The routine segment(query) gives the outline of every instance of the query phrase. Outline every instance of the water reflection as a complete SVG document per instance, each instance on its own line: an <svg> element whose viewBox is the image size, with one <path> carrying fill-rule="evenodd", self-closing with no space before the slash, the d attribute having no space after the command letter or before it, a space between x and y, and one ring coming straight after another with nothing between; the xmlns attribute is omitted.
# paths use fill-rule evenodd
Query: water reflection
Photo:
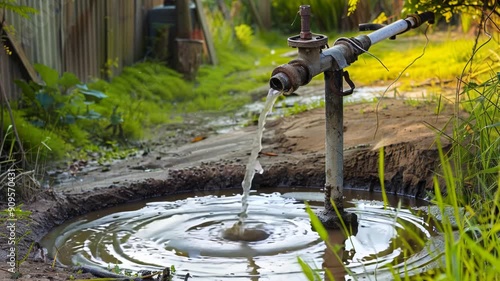
<svg viewBox="0 0 500 281"><path fill-rule="evenodd" d="M174 265L179 275L189 273L199 280L305 280L297 260L298 256L313 267L329 269L337 280L348 279L353 275L359 277L376 272L386 263L403 264L408 259L403 253L408 250L419 251L424 246L411 242L411 233L427 238L431 235L422 219L413 215L406 209L384 209L380 202L363 200L347 197L347 201L354 202L346 210L358 214L360 228L352 230L347 236L340 231L329 231L329 244L342 247L326 250L325 244L311 228L310 221L305 211L305 206L299 197L309 195L309 201L314 201L314 197L323 198L322 192L294 189L296 199L279 189L267 190L263 193L249 195L249 207L248 226L265 231L267 238L251 242L233 241L224 237L224 230L235 223L241 207L241 195L229 193L219 196L164 198L146 202L140 202L90 214L73 220L59 227L45 237L42 243L53 254L59 249L58 260L64 264L71 265L79 263L99 266L105 268L117 264L120 268L132 270L160 270L167 266ZM355 192L355 196L362 196L362 192ZM365 199L372 195L365 192ZM318 208L323 204L318 202ZM348 270L344 270L344 263Z"/></svg>

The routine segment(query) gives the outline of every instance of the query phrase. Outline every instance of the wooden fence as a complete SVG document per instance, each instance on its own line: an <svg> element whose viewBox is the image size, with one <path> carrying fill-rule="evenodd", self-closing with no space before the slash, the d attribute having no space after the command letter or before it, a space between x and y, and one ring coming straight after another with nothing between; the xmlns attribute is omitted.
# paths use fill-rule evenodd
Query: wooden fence
<svg viewBox="0 0 500 281"><path fill-rule="evenodd" d="M61 73L66 71L74 73L83 81L87 81L93 77L106 77L108 70L118 73L125 66L130 65L144 56L147 11L156 6L163 4L163 0L18 0L18 4L35 8L40 12L29 19L25 19L14 13L7 11L5 15L6 23L13 26L14 32L3 39L4 47L11 51L0 50L0 80L9 99L19 96L19 91L13 83L14 79L27 79L36 77L32 67L34 63L44 64L57 70Z"/></svg>

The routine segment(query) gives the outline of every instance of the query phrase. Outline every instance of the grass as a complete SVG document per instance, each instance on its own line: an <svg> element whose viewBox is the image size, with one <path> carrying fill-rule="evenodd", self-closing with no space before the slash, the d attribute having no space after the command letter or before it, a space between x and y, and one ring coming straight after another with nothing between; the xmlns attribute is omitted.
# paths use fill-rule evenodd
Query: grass
<svg viewBox="0 0 500 281"><path fill-rule="evenodd" d="M47 137L51 137L48 146L59 148L45 151L49 159L80 157L80 152L75 156L73 151L85 151L85 147L115 142L123 145L131 141L148 139L156 129L165 124L182 123L184 114L203 111L221 114L233 114L245 104L251 102L253 98L249 91L267 85L273 69L277 66L289 62L293 57L283 55L295 50L287 46L287 36L271 32L253 32L251 28L241 28L242 32L235 35L230 25L215 12L209 19L220 63L216 66L205 64L200 67L195 81L191 82L184 81L179 74L160 63L152 61L139 63L125 68L122 72L109 81L97 80L89 84L89 88L103 91L108 97L90 107L103 117L98 120L78 120L77 123L60 130L45 131L17 118L26 132L22 134L22 139L32 144L27 144L28 148L34 148ZM429 32L431 40L423 58L416 62L399 80L395 91L402 92L421 84L431 87L437 96L443 93L442 83L455 80L471 49L471 41L466 37L459 37L455 34L433 34ZM404 68L412 59L420 54L425 43L425 37L416 30L398 37L396 41L386 40L371 47L370 52L381 59L390 71L386 71L375 59L368 55L363 55L347 69L350 73L352 80L359 85L386 84L397 77ZM120 124L124 132L123 136L118 136L109 128L116 126L114 116L122 120ZM354 36L358 34L329 34L331 46L335 39L344 36ZM487 62L491 50L486 49L476 56ZM308 109L297 105L286 114L295 114ZM317 75L311 83L323 83L323 75ZM481 72L485 70L475 66L475 70ZM320 103L312 107L322 107ZM441 63L446 60L446 67Z"/></svg>
<svg viewBox="0 0 500 281"><path fill-rule="evenodd" d="M409 272L404 268L400 270L387 266L392 273L392 280L500 280L500 80L500 64L498 44L488 42L488 38L478 38L477 44L469 38L449 34L440 38L433 34L428 34L432 41L426 48L423 59L417 60L406 73L399 72L422 52L425 41L423 36L414 34L420 41L399 36L396 42L384 41L370 49L387 67L390 71L385 70L375 58L364 56L359 59L365 63L356 63L349 67L352 80L370 84L376 81L392 80L399 77L397 91L402 92L420 84L429 85L438 96L446 91L438 89L452 82L460 81L455 100L455 115L449 123L453 128L453 135L445 135L444 130L436 128L440 167L434 178L434 190L432 203L439 208L438 220L430 216L440 234L443 242L441 246L433 240L427 242L415 235L413 239L419 242L436 256L431 268L422 273ZM329 245L322 225L310 214L313 226L332 252L336 253L341 245ZM307 280L322 280L316 272L299 259ZM445 150L441 147L439 140L444 136L451 141L451 149ZM404 103L417 107L428 100L407 99ZM380 151L379 175L383 183L383 150ZM442 101L440 97L437 101L436 113L440 113ZM339 262L344 263L342 256L338 256ZM332 276L326 269L324 275ZM443 250L440 255L436 249ZM368 72L365 66L371 66ZM388 44L396 44L393 48Z"/></svg>
<svg viewBox="0 0 500 281"><path fill-rule="evenodd" d="M325 103L323 99L315 101L307 104L302 104L296 103L291 107L287 107L284 111L284 116L290 116L298 114L302 112L308 111L315 108L320 108L325 106Z"/></svg>
<svg viewBox="0 0 500 281"><path fill-rule="evenodd" d="M428 32L429 43L422 58L416 61L407 72L403 74L399 81L400 85L400 91L404 91L420 84L427 86L440 86L448 82L455 82L457 77L461 72L465 64L471 56L473 41L470 37L453 33L436 33ZM398 36L395 41L385 40L371 47L368 51L382 61L389 70L388 72L375 58L368 55L362 55L359 60L348 68L352 80L362 84L371 84L378 81L390 81L396 79L400 73L411 61L422 53L427 39L417 31ZM498 51L498 47L491 43L488 47L476 54L476 61L486 61L491 59L491 51ZM475 73L483 73L489 67L485 64L478 64L475 68ZM492 61L498 66L498 61Z"/></svg>
<svg viewBox="0 0 500 281"><path fill-rule="evenodd" d="M500 280L500 217L499 213L500 207L500 174L497 173L495 190L489 191L487 199L482 201L485 207L478 210L468 205L464 207L462 199L455 181L456 175L448 157L440 146L438 146L443 178L447 184L444 190L437 175L434 179L435 197L432 201L439 209L441 220L432 218L433 222L444 241L444 249L440 249L441 245L430 244L417 235L408 230L413 240L425 246L430 255L434 258L433 267L422 273L408 272L404 267L402 271L392 268L390 264L388 268L392 273L392 280ZM311 209L307 209L313 227L321 238L327 245L327 250L333 251L340 263L344 263L342 252L343 245L330 245L328 237L328 233ZM298 257L298 262L301 266L306 277L309 281L323 280L317 270L313 269ZM379 173L383 182L384 167L383 153L380 152ZM325 270L324 274L333 280L331 271ZM343 224L343 231L350 233L347 227ZM384 197L384 205L389 204ZM444 250L441 255L438 250ZM409 256L415 253L405 253ZM349 272L348 268L344 269Z"/></svg>
<svg viewBox="0 0 500 281"><path fill-rule="evenodd" d="M38 193L40 188L40 184L34 177L34 171L40 167L35 166L35 170L25 171L21 169L22 165L15 154L12 127L8 127L5 136L0 142L0 151L7 151L0 159L0 201L4 202L5 209L0 210L0 223L6 227L6 231L0 233L0 237L5 241L7 258L6 261L7 267L4 271L10 272L13 279L17 278L21 276L20 267L29 257L34 247L34 242L30 239L31 231L30 225L33 222L31 218L31 211L24 210L22 202L31 201ZM20 245L26 246L26 252L21 249Z"/></svg>
<svg viewBox="0 0 500 281"><path fill-rule="evenodd" d="M445 179L446 189L444 190L436 176L434 181L435 195L433 202L439 207L443 219L437 225L440 232L444 234L445 242L444 256L437 273L433 276L422 276L419 280L498 280L500 276L500 261L499 257L500 251L500 217L499 213L500 203L500 174L497 166L491 166L497 170L494 177L494 186L484 185L484 182L479 185L477 196L484 196L479 203L483 206L465 204L464 199L463 188L467 188L461 181L457 181L457 169L452 166L449 158L439 146L439 152L442 169L442 175ZM453 149L450 157L457 157ZM484 156L484 151L480 151L478 156ZM486 172L485 168L480 168L479 172ZM452 212L446 212L444 208L450 208ZM486 149L496 148L486 145ZM500 155L497 149L497 160ZM456 225L451 223L456 220ZM444 197L440 194L448 194ZM451 216L456 219L451 220Z"/></svg>
<svg viewBox="0 0 500 281"><path fill-rule="evenodd" d="M436 129L440 166L434 178L434 190L432 203L439 208L439 219L432 219L443 240L443 254L435 253L434 268L418 274L388 267L392 272L392 280L500 280L500 76L498 66L484 65L478 63L475 69L485 73L481 68L489 69L489 79L482 75L471 75L466 77L470 82L463 82L463 89L457 93L455 115L449 123L453 128L453 135L445 135L442 130ZM317 273L299 259L299 261L308 280L320 280ZM428 251L442 247L432 242L427 242L413 234L413 239L426 246ZM441 147L439 139L444 136L452 142L452 148L446 151ZM325 240L321 224L311 217L311 221L321 238ZM380 153L379 176L383 182L383 153ZM331 245L327 244L329 249L335 252L343 245ZM420 101L409 99L408 104L418 106ZM482 57L478 56L479 61L484 61ZM338 261L343 262L340 255Z"/></svg>
<svg viewBox="0 0 500 281"><path fill-rule="evenodd" d="M453 160L453 165L458 174L455 177L456 185L462 187L460 197L465 199L465 204L472 204L475 209L489 208L482 203L485 199L492 200L497 186L498 175L500 171L500 92L499 88L500 84L499 72L489 80L481 84L470 83L466 85L462 95L461 107L466 110L470 115L464 116L457 113L455 122L454 134L452 138L454 142L453 148L450 153Z"/></svg>

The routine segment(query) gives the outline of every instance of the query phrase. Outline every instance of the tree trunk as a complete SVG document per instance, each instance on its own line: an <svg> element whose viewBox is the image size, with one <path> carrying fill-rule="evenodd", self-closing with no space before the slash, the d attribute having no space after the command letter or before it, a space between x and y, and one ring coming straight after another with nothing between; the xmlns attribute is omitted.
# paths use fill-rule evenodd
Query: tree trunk
<svg viewBox="0 0 500 281"><path fill-rule="evenodd" d="M250 9L252 16L257 24L258 28L261 30L265 30L265 28L262 20L254 0L248 0L246 1L245 1Z"/></svg>
<svg viewBox="0 0 500 281"><path fill-rule="evenodd" d="M217 4L219 9L223 15L223 16L226 21L230 21L231 20L230 13L224 0L217 0Z"/></svg>
<svg viewBox="0 0 500 281"><path fill-rule="evenodd" d="M266 30L268 30L272 27L271 10L271 1L269 0L260 0L257 2L258 6L258 11L260 15L263 26Z"/></svg>
<svg viewBox="0 0 500 281"><path fill-rule="evenodd" d="M191 37L192 31L190 6L190 1L188 0L177 0L176 2L177 20L177 38L186 39L190 39Z"/></svg>

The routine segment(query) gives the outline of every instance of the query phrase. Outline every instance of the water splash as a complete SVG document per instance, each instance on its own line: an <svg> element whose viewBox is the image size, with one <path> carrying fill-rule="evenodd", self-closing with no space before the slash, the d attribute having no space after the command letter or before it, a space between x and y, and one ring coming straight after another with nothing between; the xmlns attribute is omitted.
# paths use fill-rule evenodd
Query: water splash
<svg viewBox="0 0 500 281"><path fill-rule="evenodd" d="M226 281L245 280L303 280L303 273L297 261L297 255L312 265L324 265L332 270L336 280L392 280L392 269L382 265L390 263L395 270L411 275L425 268L430 269L434 261L444 248L441 236L436 236L433 227L427 223L425 218L413 215L405 208L385 208L380 195L357 190L345 190L346 211L357 214L359 221L359 228L347 239L340 230L330 230L329 235L331 244L345 245L342 264L311 227L310 221L301 198L310 202L314 212L323 207L324 193L315 189L286 187L277 189L266 188L264 193L252 193L248 198L252 215L246 220L245 236L228 237L224 230L237 222L235 214L241 207L240 191L229 190L221 192L220 196L196 197L192 194L181 194L122 205L92 213L70 221L55 229L40 242L53 257L57 252L57 261L69 266L78 264L97 266L104 269L117 263L121 268L135 272L142 270L158 271L169 265L175 265L178 275L192 274L201 280L222 280ZM415 205L419 202L409 199L404 205ZM397 202L400 198L389 196L390 202ZM344 269L345 265L349 270L348 276Z"/></svg>
<svg viewBox="0 0 500 281"><path fill-rule="evenodd" d="M252 181L256 172L263 173L263 169L257 159L258 155L262 148L262 138L267 115L271 112L274 104L282 92L270 89L267 96L266 102L258 120L258 128L252 146L252 150L246 168L244 179L242 183L243 192L242 201L242 207L241 211L238 215L239 219L238 223L231 228L234 231L238 231L241 238L245 235L245 222L248 216L248 199L250 192Z"/></svg>

